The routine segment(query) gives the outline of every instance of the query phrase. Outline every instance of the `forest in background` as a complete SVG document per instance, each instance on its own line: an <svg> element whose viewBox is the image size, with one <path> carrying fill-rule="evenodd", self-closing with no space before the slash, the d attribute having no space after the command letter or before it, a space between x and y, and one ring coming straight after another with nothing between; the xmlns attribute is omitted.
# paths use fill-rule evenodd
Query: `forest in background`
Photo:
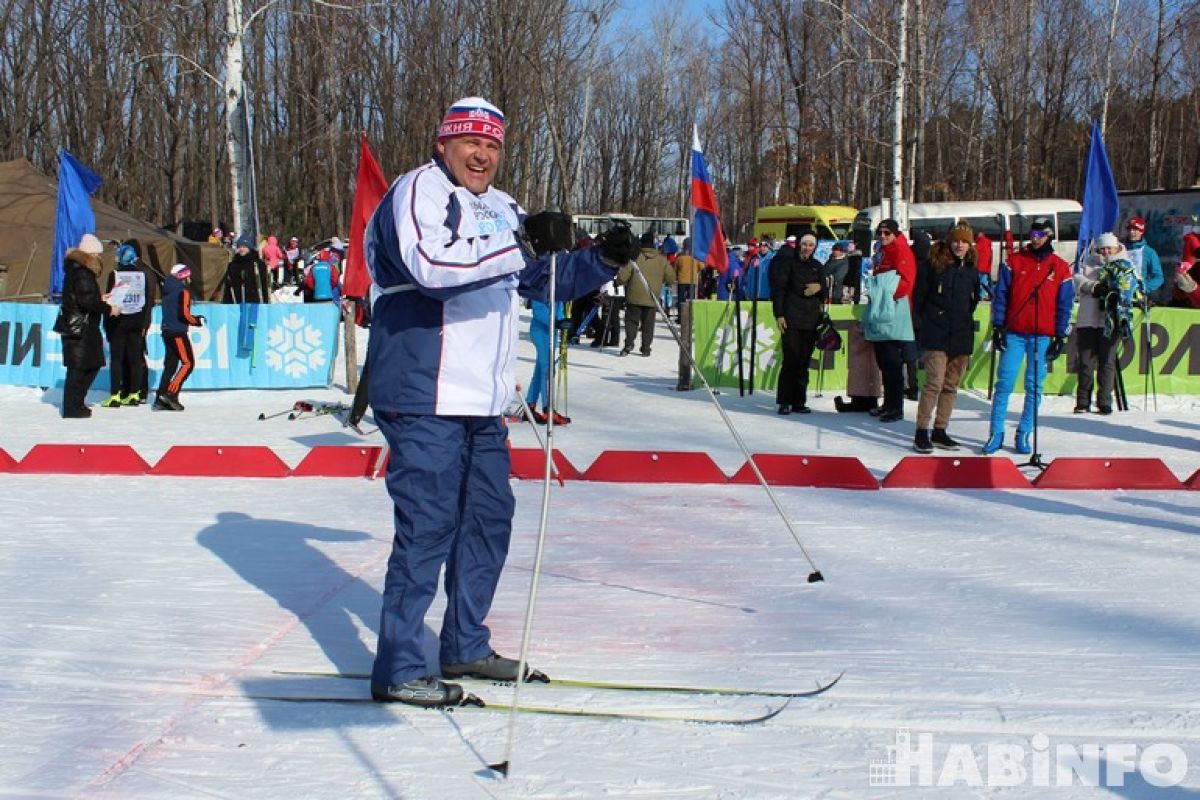
<svg viewBox="0 0 1200 800"><path fill-rule="evenodd" d="M106 178L98 198L175 231L186 219L214 223L232 219L223 80L226 54L226 15L234 4L245 35L245 87L250 113L261 231L316 239L348 230L360 134L364 131L388 179L428 159L442 111L459 96L481 94L502 109L508 120L506 156L496 183L531 210L687 215L692 124L697 123L730 237L745 238L757 206L780 203L841 202L862 208L891 193L893 86L898 67L898 0L715 0L701 19L668 5L636 22L612 0L117 0L8 0L0 15L0 160L24 157L52 176L62 147ZM909 0L903 148L903 194L910 201L1079 196L1092 118L1102 119L1117 184L1123 191L1200 184L1200 6L1191 0Z"/></svg>

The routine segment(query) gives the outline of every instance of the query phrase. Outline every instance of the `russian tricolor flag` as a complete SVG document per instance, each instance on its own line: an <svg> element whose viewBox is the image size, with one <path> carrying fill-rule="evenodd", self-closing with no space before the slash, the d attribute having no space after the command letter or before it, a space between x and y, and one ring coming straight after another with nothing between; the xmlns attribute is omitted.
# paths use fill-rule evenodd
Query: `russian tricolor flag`
<svg viewBox="0 0 1200 800"><path fill-rule="evenodd" d="M725 247L725 239L721 226L717 201L698 136L698 129L694 124L691 166L691 203L693 208L692 223L692 255L701 262L716 269L723 275L728 269L728 256Z"/></svg>

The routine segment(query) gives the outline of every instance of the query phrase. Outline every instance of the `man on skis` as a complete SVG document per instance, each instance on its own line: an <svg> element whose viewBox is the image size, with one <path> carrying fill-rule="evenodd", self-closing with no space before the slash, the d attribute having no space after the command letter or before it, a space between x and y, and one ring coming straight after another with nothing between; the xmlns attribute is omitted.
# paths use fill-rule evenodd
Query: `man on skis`
<svg viewBox="0 0 1200 800"><path fill-rule="evenodd" d="M384 587L378 645L370 686L374 700L428 706L456 705L464 699L461 685L443 682L426 661L423 643L426 613L434 597L443 563L447 604L439 635L440 676L516 680L518 661L495 654L486 620L508 550L515 503L509 483L510 461L502 415L514 400L520 296L549 301L549 256L536 257L523 238L524 212L513 198L491 186L503 153L506 122L500 110L480 97L467 97L451 105L440 124L433 160L401 176L389 189L366 227L364 247L375 297L368 359L370 403L390 449L385 482L394 504L394 540ZM628 228L611 230L596 247L557 254L556 300L574 299L605 283L638 252ZM566 230L566 248L571 242L569 216L545 212L537 222Z"/></svg>

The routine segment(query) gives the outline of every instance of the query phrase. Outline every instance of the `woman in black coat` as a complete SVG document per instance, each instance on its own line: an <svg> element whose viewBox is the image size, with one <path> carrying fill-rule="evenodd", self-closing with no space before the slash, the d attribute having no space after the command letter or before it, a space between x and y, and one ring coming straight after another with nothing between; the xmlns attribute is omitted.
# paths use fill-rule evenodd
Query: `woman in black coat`
<svg viewBox="0 0 1200 800"><path fill-rule="evenodd" d="M926 380L919 400L913 449L920 453L931 453L935 447L952 450L959 446L947 433L948 423L955 404L960 381L968 366L970 354L974 351L974 312L980 298L973 233L966 221L960 221L945 238L932 247L928 263L919 269L913 296L919 346L924 350ZM933 422L932 435L928 427L932 416Z"/></svg>
<svg viewBox="0 0 1200 800"><path fill-rule="evenodd" d="M769 273L773 311L782 334L782 363L777 386L778 414L810 413L806 400L809 367L817 338L816 329L822 317L827 274L823 264L812 256L817 242L812 235L804 235L798 246L789 240L772 258Z"/></svg>
<svg viewBox="0 0 1200 800"><path fill-rule="evenodd" d="M62 411L63 418L88 418L92 413L85 403L86 395L101 367L105 366L101 322L106 314L115 312L105 301L100 292L98 279L101 269L100 253L103 245L91 234L84 236L79 248L70 249L65 256L65 271L61 313L69 328L74 326L82 332L77 337L66 333L62 338L63 360L67 370L64 388Z"/></svg>

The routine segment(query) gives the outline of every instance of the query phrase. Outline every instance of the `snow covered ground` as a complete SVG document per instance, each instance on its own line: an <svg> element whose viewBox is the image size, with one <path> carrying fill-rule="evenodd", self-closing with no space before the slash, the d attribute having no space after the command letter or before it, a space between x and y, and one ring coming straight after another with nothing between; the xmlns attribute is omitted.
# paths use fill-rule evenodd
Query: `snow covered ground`
<svg viewBox="0 0 1200 800"><path fill-rule="evenodd" d="M0 797L201 798L403 798L1200 797L1200 591L1200 494L1193 492L775 490L827 582L807 585L809 566L760 487L570 483L554 491L530 661L553 676L803 690L846 670L842 683L820 698L795 701L774 720L751 727L518 716L511 776L501 781L484 768L507 753L508 716L466 709L451 713L381 706L289 705L247 696L282 692L362 694L360 682L286 675L281 670L369 670L390 533L390 504L381 483L350 479L206 479L0 475L0 708ZM267 444L292 465L314 444L380 443L369 416L362 439L330 417L257 420L300 399L345 399L339 387L309 392L184 392L185 414L96 409L92 420L60 420L56 392L0 388L0 448L19 459L34 443L129 443L152 463L173 444ZM729 473L745 460L702 391L674 392L676 349L661 329L651 358L574 348L569 369L569 426L557 429L555 445L582 469L604 449L704 450ZM1134 411L1105 418L1071 415L1069 398L1048 399L1042 419L1044 455L1155 456L1186 480L1200 465L1198 398L1159 398L1157 411L1141 409L1140 387L1130 387ZM878 477L909 452L913 424L883 425L865 416L832 413L832 391L813 401L813 416L776 418L771 395L720 396L751 451L858 456ZM498 650L516 654L536 545L541 484L519 481L514 545L490 622ZM772 701L761 698L658 696L532 686L521 691L526 703L641 710L759 713ZM968 394L954 416L953 435L977 447L984 437L987 402ZM897 787L879 767L906 731L899 757L925 746L932 769L895 770L915 785ZM1077 756L1102 787L1085 786L1068 767ZM486 686L480 693L501 702L512 690ZM528 427L518 427L515 445L535 445ZM430 614L430 648L441 616L437 605Z"/></svg>

